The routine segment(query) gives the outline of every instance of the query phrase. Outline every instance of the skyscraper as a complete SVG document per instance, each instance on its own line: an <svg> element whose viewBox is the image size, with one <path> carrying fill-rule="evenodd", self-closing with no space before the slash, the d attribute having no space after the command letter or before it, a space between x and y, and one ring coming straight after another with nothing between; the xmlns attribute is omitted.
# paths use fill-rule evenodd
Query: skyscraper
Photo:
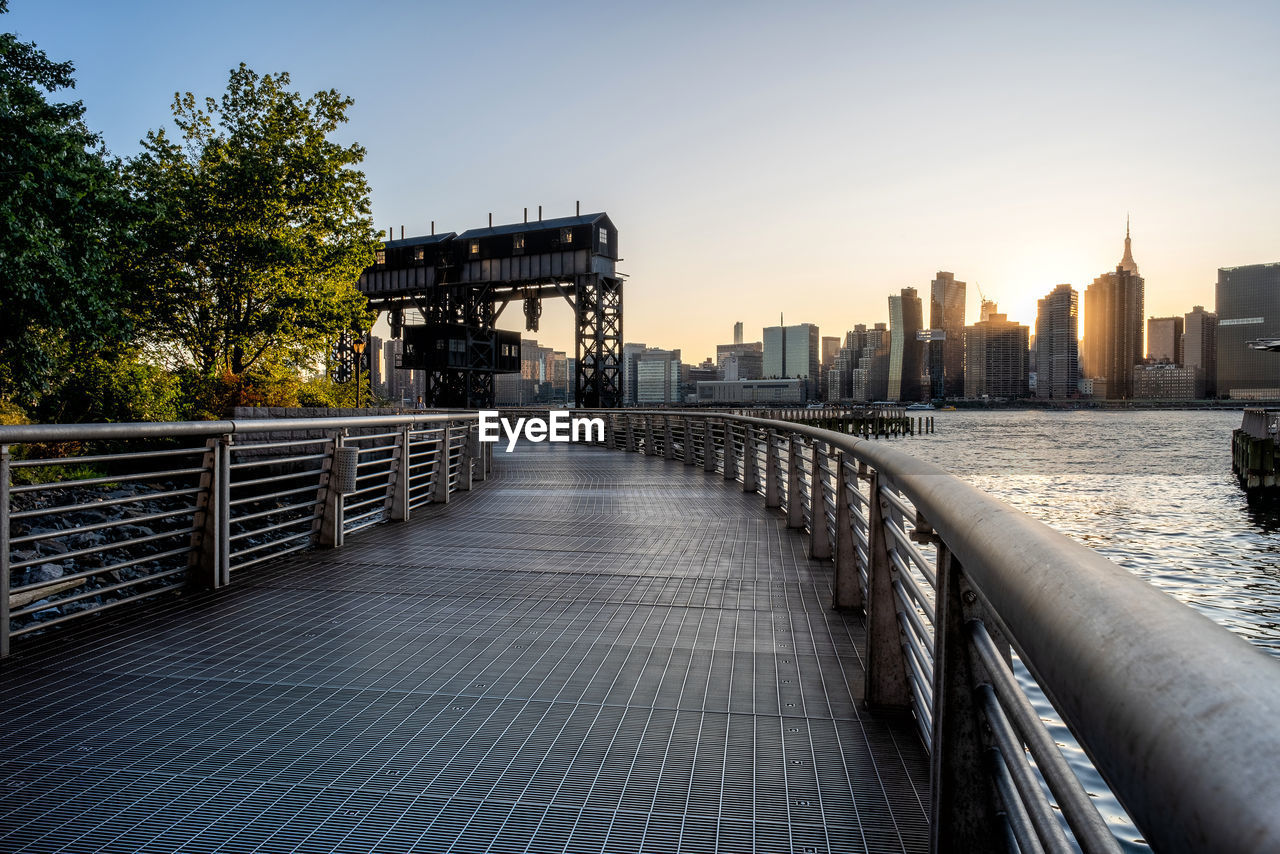
<svg viewBox="0 0 1280 854"><path fill-rule="evenodd" d="M938 271L931 285L930 328L943 336L941 340L936 339L929 342L929 369L932 397L960 397L964 390L964 348L966 283L955 279L953 273Z"/></svg>
<svg viewBox="0 0 1280 854"><path fill-rule="evenodd" d="M1104 379L1108 398L1129 398L1133 396L1134 367L1143 360L1144 281L1132 256L1130 235L1127 224L1124 256L1115 271L1098 277L1085 293L1085 319L1084 370L1089 377Z"/></svg>
<svg viewBox="0 0 1280 854"><path fill-rule="evenodd" d="M1183 365L1183 346L1184 318L1180 316L1159 318L1153 317L1147 320L1147 358L1154 361Z"/></svg>
<svg viewBox="0 0 1280 854"><path fill-rule="evenodd" d="M1280 358L1274 353L1248 348L1248 341L1264 337L1280 336L1280 263L1219 268L1216 290L1217 323L1217 353L1216 390L1218 394L1239 399L1280 398Z"/></svg>
<svg viewBox="0 0 1280 854"><path fill-rule="evenodd" d="M1006 398L1021 397L1028 395L1027 353L1030 330L1027 326L1007 320L1007 315L996 312L996 306L992 302L985 318L978 323L966 328L964 336L964 396L970 398L993 397Z"/></svg>
<svg viewBox="0 0 1280 854"><path fill-rule="evenodd" d="M766 327L763 331L763 374L769 378L802 378L816 382L819 374L820 356L820 339L818 326L813 324L804 323L790 326Z"/></svg>
<svg viewBox="0 0 1280 854"><path fill-rule="evenodd" d="M1184 331L1182 348L1184 363L1187 367L1196 370L1202 378L1204 396L1210 398L1216 397L1216 379L1217 333L1218 317L1216 313L1206 312L1202 306L1195 306L1192 311L1184 316Z"/></svg>
<svg viewBox="0 0 1280 854"><path fill-rule="evenodd" d="M917 401L921 399L922 344L917 337L922 325L922 304L915 288L902 288L900 295L889 295L890 323L890 337L887 390L886 399L890 401Z"/></svg>
<svg viewBox="0 0 1280 854"><path fill-rule="evenodd" d="M1038 302L1036 326L1037 362L1037 396L1043 398L1064 399L1078 396L1079 375L1078 346L1078 293L1068 284L1061 284ZM1132 367L1128 375L1132 378Z"/></svg>
<svg viewBox="0 0 1280 854"><path fill-rule="evenodd" d="M744 334L743 321L739 321L734 324L733 334L734 338L733 343L740 346L743 342Z"/></svg>

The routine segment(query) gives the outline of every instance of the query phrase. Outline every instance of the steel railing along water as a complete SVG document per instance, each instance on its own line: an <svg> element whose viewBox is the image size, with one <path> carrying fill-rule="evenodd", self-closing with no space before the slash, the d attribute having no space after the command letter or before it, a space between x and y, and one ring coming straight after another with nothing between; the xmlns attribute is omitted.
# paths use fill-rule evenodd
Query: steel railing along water
<svg viewBox="0 0 1280 854"><path fill-rule="evenodd" d="M863 612L867 624L866 695L869 705L910 709L931 755L933 851L1014 850L1116 852L1120 847L1010 668L1015 654L1069 727L1155 851L1280 851L1280 773L1273 727L1280 718L1280 668L1271 657L1085 547L932 465L877 443L803 424L709 411L602 412L608 422L607 448L638 451L634 435L670 436L673 447L662 455L724 474L784 513L790 526L808 534L813 557L833 560L833 604Z"/></svg>

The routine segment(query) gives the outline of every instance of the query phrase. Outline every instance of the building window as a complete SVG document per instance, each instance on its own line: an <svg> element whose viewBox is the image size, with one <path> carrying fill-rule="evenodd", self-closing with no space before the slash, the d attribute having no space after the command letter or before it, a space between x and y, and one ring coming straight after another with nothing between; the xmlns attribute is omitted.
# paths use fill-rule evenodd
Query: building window
<svg viewBox="0 0 1280 854"><path fill-rule="evenodd" d="M375 259L374 263L377 265L385 265L386 261L386 253L385 248L379 248L375 250Z"/></svg>
<svg viewBox="0 0 1280 854"><path fill-rule="evenodd" d="M513 252L518 253L522 253L525 248L525 233L518 233L513 236Z"/></svg>
<svg viewBox="0 0 1280 854"><path fill-rule="evenodd" d="M414 261L420 263L424 261L425 251L423 247L416 247L414 250Z"/></svg>
<svg viewBox="0 0 1280 854"><path fill-rule="evenodd" d="M478 240L471 240L469 249L470 255L474 256L479 254L480 250L480 244Z"/></svg>
<svg viewBox="0 0 1280 854"><path fill-rule="evenodd" d="M598 229L598 238L600 249L607 252L609 243L608 236L608 232L606 228L602 227Z"/></svg>
<svg viewBox="0 0 1280 854"><path fill-rule="evenodd" d="M562 228L560 232L560 242L565 245L572 244L573 240L572 228Z"/></svg>

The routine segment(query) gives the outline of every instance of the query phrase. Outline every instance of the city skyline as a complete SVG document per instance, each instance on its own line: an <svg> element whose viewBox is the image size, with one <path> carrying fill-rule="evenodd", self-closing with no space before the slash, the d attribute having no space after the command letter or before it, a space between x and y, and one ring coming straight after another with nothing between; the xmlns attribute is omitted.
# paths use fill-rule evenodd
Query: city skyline
<svg viewBox="0 0 1280 854"><path fill-rule="evenodd" d="M229 69L243 61L259 72L289 71L303 94L332 87L356 100L342 137L364 144L376 226L413 234L480 227L491 211L495 222L512 222L541 204L547 217L604 209L618 226L627 287L625 338L681 348L698 361L730 339L732 322L743 321L749 338L785 314L787 323L813 322L829 334L888 319L887 296L909 286L923 292L940 269L968 283L965 318L978 318L979 289L1014 321L1034 325L1036 301L1060 283L1082 292L1096 276L1114 268L1127 214L1147 285L1147 316L1182 315L1198 304L1212 308L1218 268L1277 261L1280 218L1270 201L1280 170L1268 143L1279 131L1280 59L1273 49L1280 9L1242 2L1212 9L1144 4L1033 11L1002 3L913 11L856 5L648 7L634 10L560 3L543 6L385 3L358 17L337 4L227 2L215 17L165 3L14 2L0 24L75 68L88 123L117 155L132 155L146 131L166 124L174 91L219 96ZM572 347L568 307L548 303L539 337L561 350ZM473 53L478 25L485 27L484 54Z"/></svg>

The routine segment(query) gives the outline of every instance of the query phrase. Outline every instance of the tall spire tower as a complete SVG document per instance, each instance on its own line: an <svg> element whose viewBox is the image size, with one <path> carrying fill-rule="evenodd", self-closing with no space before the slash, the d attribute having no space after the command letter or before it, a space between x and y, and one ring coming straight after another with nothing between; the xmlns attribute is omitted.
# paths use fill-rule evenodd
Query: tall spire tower
<svg viewBox="0 0 1280 854"><path fill-rule="evenodd" d="M1125 248L1124 255L1119 265L1123 269L1135 275L1139 274L1138 267L1132 256L1129 218L1127 214L1126 219L1126 227Z"/></svg>

